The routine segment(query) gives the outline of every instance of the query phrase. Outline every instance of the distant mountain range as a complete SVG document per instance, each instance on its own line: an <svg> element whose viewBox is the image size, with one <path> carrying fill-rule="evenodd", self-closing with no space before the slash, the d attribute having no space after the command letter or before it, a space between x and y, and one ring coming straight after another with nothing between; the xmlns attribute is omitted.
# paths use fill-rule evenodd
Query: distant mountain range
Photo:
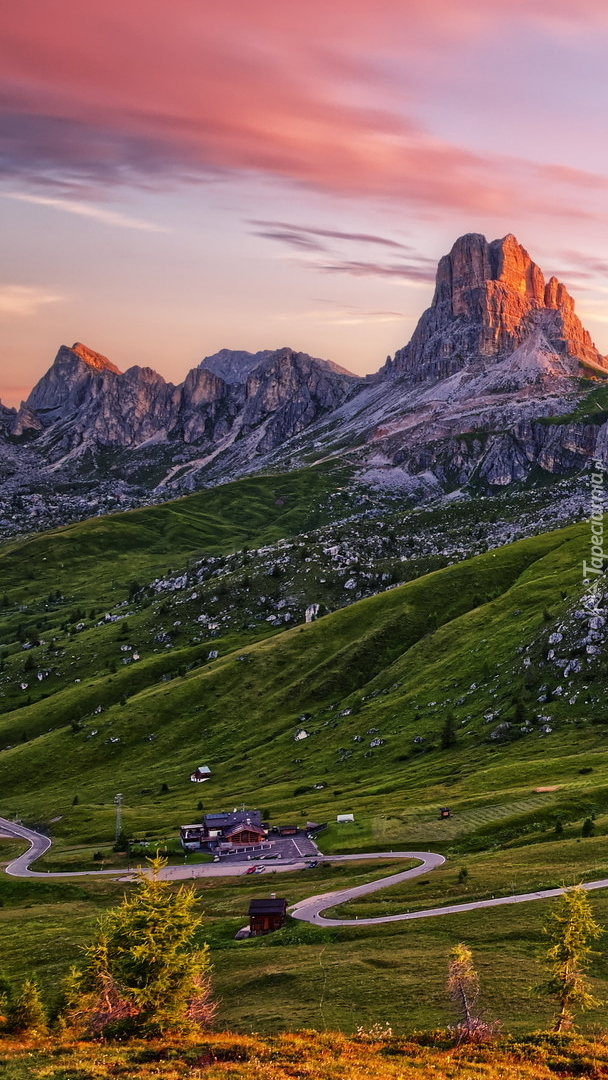
<svg viewBox="0 0 608 1080"><path fill-rule="evenodd" d="M513 235L489 243L478 233L462 236L439 264L435 295L409 342L374 375L360 378L335 364L286 348L252 353L225 349L204 359L177 387L151 369L134 366L122 374L111 361L81 344L61 347L52 365L17 411L0 406L0 527L10 532L21 516L39 518L36 493L48 512L50 495L64 492L55 509L35 527L82 515L84 484L89 512L106 511L116 501L129 505L166 497L263 469L290 468L327 456L346 457L364 483L394 488L417 500L477 484L489 489L532 479L537 472L558 476L582 468L592 455L607 456L608 396L601 385L608 376L608 360L598 351L574 311L574 303L563 284L545 277Z"/></svg>

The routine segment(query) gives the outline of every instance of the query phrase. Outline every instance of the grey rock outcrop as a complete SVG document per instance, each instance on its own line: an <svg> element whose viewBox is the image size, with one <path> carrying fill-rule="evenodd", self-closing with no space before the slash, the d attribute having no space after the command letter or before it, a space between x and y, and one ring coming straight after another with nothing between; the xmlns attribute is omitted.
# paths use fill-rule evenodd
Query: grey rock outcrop
<svg viewBox="0 0 608 1080"><path fill-rule="evenodd" d="M19 409L16 415L12 419L9 429L11 435L17 438L26 435L39 432L43 430L43 425L41 420L31 407L27 403L22 401Z"/></svg>
<svg viewBox="0 0 608 1080"><path fill-rule="evenodd" d="M224 440L248 437L250 453L269 451L342 403L359 380L339 367L287 348L255 354L220 352L189 372L183 383L174 387L149 367L134 366L122 373L105 358L78 343L71 348L62 345L51 368L37 384L15 418L12 432L15 436L43 434L43 443L59 456L86 447L138 448L149 442L192 445L211 452Z"/></svg>
<svg viewBox="0 0 608 1080"><path fill-rule="evenodd" d="M73 347L61 346L50 369L35 386L25 403L29 409L39 414L44 423L50 423L55 419L79 408L88 401L102 393L113 377L121 373L108 359L77 342Z"/></svg>

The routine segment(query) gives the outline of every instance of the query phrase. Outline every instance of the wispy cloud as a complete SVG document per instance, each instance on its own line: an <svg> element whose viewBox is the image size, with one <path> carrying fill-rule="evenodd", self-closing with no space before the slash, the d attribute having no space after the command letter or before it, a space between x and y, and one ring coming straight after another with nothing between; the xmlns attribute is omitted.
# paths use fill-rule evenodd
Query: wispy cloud
<svg viewBox="0 0 608 1080"><path fill-rule="evenodd" d="M555 19L590 28L607 24L606 0L513 0L510 5L487 4L487 0L434 0L418 8L401 0L381 0L372 6L345 0L308 0L305 20L299 7L268 0L208 5L204 18L193 0L154 0L154 16L142 21L140 5L116 0L57 0L52 4L11 6L0 35L0 63L4 73L0 96L2 147L0 174L32 185L80 182L99 190L114 184L162 188L171 183L225 177L266 177L339 196L413 205L431 213L465 211L469 214L555 216L565 207L582 217L579 193L601 197L606 179L562 164L542 166L518 154L488 152L464 139L460 144L436 135L419 113L418 100L433 89L423 79L414 86L403 73L425 49L430 72L441 65L442 50L511 28L515 18L525 27L552 34ZM66 201L61 208L121 227L159 231L159 227L104 208L70 209ZM288 228L284 241L303 250L332 237ZM541 200L533 198L541 178L545 182Z"/></svg>
<svg viewBox="0 0 608 1080"><path fill-rule="evenodd" d="M311 258L298 260L307 268L325 273L342 273L357 277L374 276L399 279L413 283L426 283L434 281L436 269L435 261L417 253L412 246L377 234L352 232L313 226L301 226L282 222L253 220L249 223L258 227L256 235L281 242L301 253L308 252ZM346 258L336 250L344 244L360 247L378 246L399 253L401 257L398 261L388 262L351 258ZM334 243L321 243L320 238Z"/></svg>
<svg viewBox="0 0 608 1080"><path fill-rule="evenodd" d="M326 250L326 245L321 244L317 238L330 239L355 243L377 245L403 251L412 251L411 247L394 240L374 234L349 232L318 227L304 226L274 221L252 220L249 224L257 227L255 234L262 237L282 241L294 247L310 248L318 250Z"/></svg>
<svg viewBox="0 0 608 1080"><path fill-rule="evenodd" d="M151 232L166 232L170 231L165 227L116 211L73 200L57 198L19 192L0 192L1 197L18 201L51 208L67 213L94 220L100 223L114 227Z"/></svg>
<svg viewBox="0 0 608 1080"><path fill-rule="evenodd" d="M336 306L323 298L319 298L316 302L325 306L297 313L298 318L310 319L327 326L340 326L377 324L409 321L409 317L402 312L398 312L387 310L368 310L360 309L350 305ZM276 322L294 322L294 312L280 312L275 315Z"/></svg>
<svg viewBox="0 0 608 1080"><path fill-rule="evenodd" d="M0 285L0 320L15 317L28 317L36 314L39 308L46 305L59 302L65 298L60 295L40 288L7 284Z"/></svg>
<svg viewBox="0 0 608 1080"><path fill-rule="evenodd" d="M573 250L567 250L562 252L562 256L570 265L569 273L586 278L600 277L604 278L608 278L608 260L586 253Z"/></svg>
<svg viewBox="0 0 608 1080"><path fill-rule="evenodd" d="M309 235L309 231L284 226L282 227L277 226L275 227L255 230L254 235L266 239L279 241L296 250L304 250L320 252L327 251L327 247L319 241L316 237Z"/></svg>
<svg viewBox="0 0 608 1080"><path fill-rule="evenodd" d="M414 283L431 283L435 280L436 264L430 260L422 260L418 262L386 263L367 261L346 260L327 263L315 264L315 268L326 273L342 273L357 277L376 276L397 279Z"/></svg>

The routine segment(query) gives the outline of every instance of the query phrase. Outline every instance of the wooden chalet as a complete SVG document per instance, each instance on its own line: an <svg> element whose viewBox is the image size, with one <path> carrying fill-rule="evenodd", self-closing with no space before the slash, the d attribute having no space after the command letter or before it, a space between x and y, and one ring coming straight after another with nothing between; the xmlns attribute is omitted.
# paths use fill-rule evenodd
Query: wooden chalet
<svg viewBox="0 0 608 1080"><path fill-rule="evenodd" d="M259 936L270 933L279 929L284 925L287 911L287 900L282 898L271 898L267 899L251 899L249 906L249 936Z"/></svg>
<svg viewBox="0 0 608 1080"><path fill-rule="evenodd" d="M267 832L262 823L260 810L235 810L230 812L204 814L201 824L181 826L180 830L182 847L186 850L197 850L204 849L215 851L261 843L267 838Z"/></svg>
<svg viewBox="0 0 608 1080"><path fill-rule="evenodd" d="M211 769L205 765L201 765L196 768L190 776L191 782L198 783L204 782L210 779L211 775Z"/></svg>
<svg viewBox="0 0 608 1080"><path fill-rule="evenodd" d="M247 821L236 825L228 830L223 835L223 842L233 846L257 844L266 839L267 833L262 827Z"/></svg>

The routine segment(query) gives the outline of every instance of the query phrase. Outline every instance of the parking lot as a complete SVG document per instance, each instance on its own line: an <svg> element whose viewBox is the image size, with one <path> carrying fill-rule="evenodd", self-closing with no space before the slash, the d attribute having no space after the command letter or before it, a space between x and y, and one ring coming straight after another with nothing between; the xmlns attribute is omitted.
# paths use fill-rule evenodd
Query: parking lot
<svg viewBox="0 0 608 1080"><path fill-rule="evenodd" d="M287 838L277 838L271 837L262 844L249 846L243 849L220 855L220 863L226 865L241 863L267 863L269 869L279 860L283 863L298 862L304 859L319 857L319 851L315 843L304 834Z"/></svg>

